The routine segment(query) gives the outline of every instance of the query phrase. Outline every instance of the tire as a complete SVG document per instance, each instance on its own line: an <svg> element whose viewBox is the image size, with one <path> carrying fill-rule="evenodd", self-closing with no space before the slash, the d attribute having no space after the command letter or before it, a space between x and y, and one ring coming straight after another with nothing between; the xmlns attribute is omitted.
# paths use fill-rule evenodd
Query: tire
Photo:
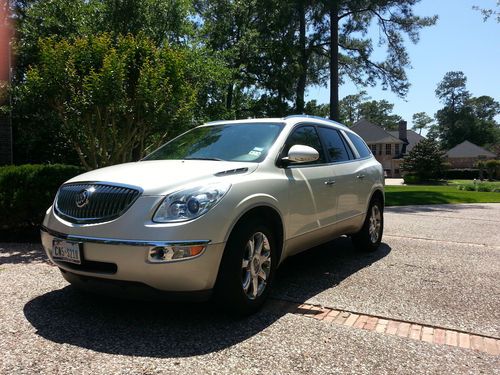
<svg viewBox="0 0 500 375"><path fill-rule="evenodd" d="M366 217L363 226L360 231L352 236L352 241L354 246L358 251L367 252L372 252L377 250L380 245L382 239L384 223L383 210L384 209L382 201L374 197L370 203Z"/></svg>
<svg viewBox="0 0 500 375"><path fill-rule="evenodd" d="M224 310L241 315L249 315L259 310L269 295L269 290L272 284L277 264L277 258L276 243L274 234L265 223L261 223L256 220L248 220L238 225L233 231L226 245L215 288L215 297L218 303Z"/></svg>

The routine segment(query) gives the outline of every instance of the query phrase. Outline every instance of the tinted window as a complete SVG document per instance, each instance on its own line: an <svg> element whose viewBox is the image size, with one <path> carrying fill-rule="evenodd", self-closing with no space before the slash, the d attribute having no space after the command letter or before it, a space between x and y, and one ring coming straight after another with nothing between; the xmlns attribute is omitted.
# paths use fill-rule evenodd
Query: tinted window
<svg viewBox="0 0 500 375"><path fill-rule="evenodd" d="M365 142L358 136L357 135L350 132L346 132L346 133L353 144L357 150L361 158L364 158L370 156L370 151Z"/></svg>
<svg viewBox="0 0 500 375"><path fill-rule="evenodd" d="M260 123L258 124L234 124L207 126L195 128L187 132L167 143L143 159L148 160L189 159L216 160L258 162L264 160L269 148L274 142L282 129L282 124L272 124Z"/></svg>
<svg viewBox="0 0 500 375"><path fill-rule="evenodd" d="M290 148L294 145L303 145L308 146L313 148L319 152L319 159L311 163L301 163L301 165L308 164L313 164L324 163L325 160L321 144L319 138L315 129L313 126L302 126L301 128L295 129L289 137L285 145L284 151L283 155L287 155Z"/></svg>
<svg viewBox="0 0 500 375"><path fill-rule="evenodd" d="M337 130L333 129L326 128L320 127L319 130L320 135L326 148L326 153L329 157L331 162L349 161L349 156L341 136Z"/></svg>

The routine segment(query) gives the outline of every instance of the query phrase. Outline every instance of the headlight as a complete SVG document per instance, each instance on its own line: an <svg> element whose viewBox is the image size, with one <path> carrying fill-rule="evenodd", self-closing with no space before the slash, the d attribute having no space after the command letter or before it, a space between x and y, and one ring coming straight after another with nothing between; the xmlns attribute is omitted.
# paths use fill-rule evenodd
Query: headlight
<svg viewBox="0 0 500 375"><path fill-rule="evenodd" d="M231 186L229 183L218 183L179 191L166 196L156 211L153 217L153 221L162 223L169 222L178 222L191 220L204 214L218 203L225 195Z"/></svg>

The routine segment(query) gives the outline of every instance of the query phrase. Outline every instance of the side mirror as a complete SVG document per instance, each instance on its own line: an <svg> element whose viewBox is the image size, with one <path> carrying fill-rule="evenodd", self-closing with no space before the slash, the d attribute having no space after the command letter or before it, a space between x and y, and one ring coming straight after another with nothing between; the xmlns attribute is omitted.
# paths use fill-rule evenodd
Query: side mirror
<svg viewBox="0 0 500 375"><path fill-rule="evenodd" d="M286 162L304 163L311 162L315 161L319 159L319 154L317 150L311 147L303 145L294 145L289 149L287 157L281 159Z"/></svg>

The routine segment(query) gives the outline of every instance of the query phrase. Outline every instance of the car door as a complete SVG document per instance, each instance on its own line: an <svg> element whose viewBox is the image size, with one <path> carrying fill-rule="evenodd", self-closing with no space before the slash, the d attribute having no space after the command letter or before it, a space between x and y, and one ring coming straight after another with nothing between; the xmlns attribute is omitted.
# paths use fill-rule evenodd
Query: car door
<svg viewBox="0 0 500 375"><path fill-rule="evenodd" d="M310 163L300 163L288 165L284 170L289 182L289 199L287 225L287 230L289 237L295 237L316 231L328 224L328 220L330 215L330 211L335 204L335 198L331 193L330 185L333 178L332 166L327 164L323 148L318 136L315 125L301 125L293 130L287 140L281 155L286 156L290 148L294 145L304 145L312 147L319 152L319 159Z"/></svg>
<svg viewBox="0 0 500 375"><path fill-rule="evenodd" d="M333 177L330 187L330 193L335 200L335 204L332 205L328 213L328 217L325 221L329 223L339 223L359 214L359 193L356 182L355 165L354 154L348 145L347 142L339 130L331 127L319 127L318 131L326 153L327 158L331 165Z"/></svg>
<svg viewBox="0 0 500 375"><path fill-rule="evenodd" d="M373 186L377 183L380 175L379 166L377 162L370 162L372 155L370 150L364 141L357 135L352 132L342 131L348 144L350 142L351 147L355 153L355 160L353 163L353 177L352 190L355 191L358 197L356 211L364 215L367 209Z"/></svg>

